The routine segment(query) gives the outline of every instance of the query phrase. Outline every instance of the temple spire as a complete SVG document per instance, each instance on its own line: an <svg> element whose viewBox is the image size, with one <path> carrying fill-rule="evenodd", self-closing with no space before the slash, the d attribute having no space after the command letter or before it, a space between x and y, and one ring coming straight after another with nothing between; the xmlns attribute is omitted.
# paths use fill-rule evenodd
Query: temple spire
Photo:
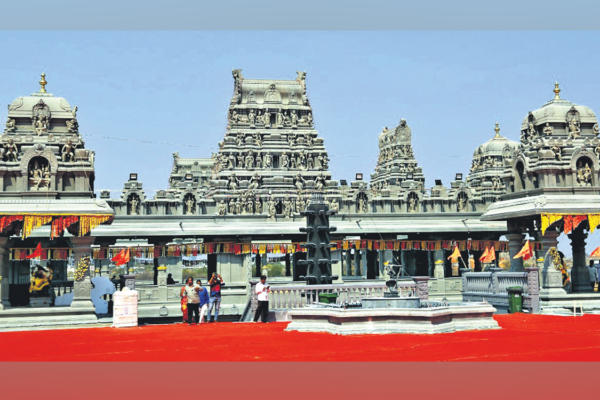
<svg viewBox="0 0 600 400"><path fill-rule="evenodd" d="M41 86L40 92L43 93L47 92L46 91L45 87L47 83L47 81L45 79L45 73L42 73L41 75L41 79L39 83Z"/></svg>
<svg viewBox="0 0 600 400"><path fill-rule="evenodd" d="M500 133L499 123L495 123L495 129L494 129L496 133L495 134L495 138L501 138Z"/></svg>
<svg viewBox="0 0 600 400"><path fill-rule="evenodd" d="M555 82L555 87L554 91L555 95L554 99L557 100L561 99L560 98L559 94L561 90L559 88L559 83L557 82Z"/></svg>

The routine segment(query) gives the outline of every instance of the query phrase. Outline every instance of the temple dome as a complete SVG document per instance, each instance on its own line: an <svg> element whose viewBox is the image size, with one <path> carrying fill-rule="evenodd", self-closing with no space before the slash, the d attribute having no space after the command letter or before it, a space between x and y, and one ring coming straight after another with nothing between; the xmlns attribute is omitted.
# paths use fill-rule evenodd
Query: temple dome
<svg viewBox="0 0 600 400"><path fill-rule="evenodd" d="M27 96L17 97L12 103L8 105L8 117L30 117L35 106L43 102L50 112L53 118L73 118L74 110L66 99L54 95L45 91L45 87L46 83L45 79L45 75L43 75L40 84L42 84L40 91Z"/></svg>
<svg viewBox="0 0 600 400"><path fill-rule="evenodd" d="M531 114L534 118L537 126L547 123L557 123L564 124L567 120L567 113L574 108L579 114L581 123L587 123L596 124L597 122L596 114L587 106L576 104L564 99L561 99L559 95L560 91L557 82L555 85L555 98L549 101L540 108L531 112L531 113L524 118L522 125L522 129L527 129L530 116Z"/></svg>
<svg viewBox="0 0 600 400"><path fill-rule="evenodd" d="M518 147L519 143L510 140L500 135L500 129L496 123L496 133L494 137L483 144L477 147L474 153L474 156L502 156L504 151L508 147L512 149Z"/></svg>

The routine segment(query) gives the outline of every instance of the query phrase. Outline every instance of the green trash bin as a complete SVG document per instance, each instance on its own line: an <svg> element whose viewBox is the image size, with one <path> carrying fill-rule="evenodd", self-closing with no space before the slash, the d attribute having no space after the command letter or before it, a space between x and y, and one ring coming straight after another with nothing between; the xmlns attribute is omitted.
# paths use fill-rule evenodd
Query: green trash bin
<svg viewBox="0 0 600 400"><path fill-rule="evenodd" d="M508 295L509 313L522 313L522 301L523 287L509 287L507 289Z"/></svg>
<svg viewBox="0 0 600 400"><path fill-rule="evenodd" d="M320 293L319 296L319 302L329 304L336 304L336 302L338 295L337 293Z"/></svg>

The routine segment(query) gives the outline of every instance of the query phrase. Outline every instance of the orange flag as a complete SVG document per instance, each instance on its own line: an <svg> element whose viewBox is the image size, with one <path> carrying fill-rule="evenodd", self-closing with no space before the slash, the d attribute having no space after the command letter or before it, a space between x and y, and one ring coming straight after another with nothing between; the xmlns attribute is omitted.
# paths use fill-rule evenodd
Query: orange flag
<svg viewBox="0 0 600 400"><path fill-rule="evenodd" d="M128 263L130 260L130 252L129 248L124 248L121 252L111 259L111 261L115 262L116 266L122 265Z"/></svg>
<svg viewBox="0 0 600 400"><path fill-rule="evenodd" d="M518 254L517 254L513 257L514 259L523 257L523 260L527 260L533 257L533 250L530 245L530 241L528 239L525 243L525 244Z"/></svg>
<svg viewBox="0 0 600 400"><path fill-rule="evenodd" d="M489 255L489 247L486 247L484 252L480 258L479 261L482 262L487 262L486 259Z"/></svg>
<svg viewBox="0 0 600 400"><path fill-rule="evenodd" d="M600 247L597 248L591 253L590 257L600 257Z"/></svg>
<svg viewBox="0 0 600 400"><path fill-rule="evenodd" d="M456 263L459 257L461 257L461 254L458 248L458 246L456 246L454 252L447 258L450 259L451 259L452 263Z"/></svg>
<svg viewBox="0 0 600 400"><path fill-rule="evenodd" d="M488 263L496 260L495 251L496 250L492 247L490 247L490 250L487 257L486 256L485 262Z"/></svg>
<svg viewBox="0 0 600 400"><path fill-rule="evenodd" d="M38 257L41 257L42 253L41 241L37 246L33 253L30 255L26 256L26 259L30 259Z"/></svg>

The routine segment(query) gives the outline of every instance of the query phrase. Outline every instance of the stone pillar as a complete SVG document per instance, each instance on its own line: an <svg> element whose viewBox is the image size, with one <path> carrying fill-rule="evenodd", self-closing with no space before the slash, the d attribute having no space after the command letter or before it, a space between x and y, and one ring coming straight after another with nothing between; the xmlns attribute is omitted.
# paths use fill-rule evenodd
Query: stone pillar
<svg viewBox="0 0 600 400"><path fill-rule="evenodd" d="M491 273L491 276L493 292L495 294L500 294L500 289L498 277L498 273L502 271L502 268L498 268L494 267L488 269Z"/></svg>
<svg viewBox="0 0 600 400"><path fill-rule="evenodd" d="M420 299L422 301L427 301L429 296L429 289L428 285L429 277L413 277L413 280L416 282L417 286L417 295Z"/></svg>
<svg viewBox="0 0 600 400"><path fill-rule="evenodd" d="M365 249L366 250L361 250L361 265L363 270L364 270L361 276L364 276L366 279L368 267L367 260L367 250Z"/></svg>
<svg viewBox="0 0 600 400"><path fill-rule="evenodd" d="M285 276L288 277L292 276L291 271L291 265L290 254L288 253L286 253L285 258Z"/></svg>
<svg viewBox="0 0 600 400"><path fill-rule="evenodd" d="M443 279L445 276L445 270L444 251L442 250L436 250L433 257L434 259L434 266L433 277L437 279Z"/></svg>
<svg viewBox="0 0 600 400"><path fill-rule="evenodd" d="M9 237L0 237L0 311L11 306L9 299L9 271L10 267L9 252Z"/></svg>
<svg viewBox="0 0 600 400"><path fill-rule="evenodd" d="M466 292L468 291L467 278L467 274L472 272L470 268L460 268L460 272L462 280L462 292Z"/></svg>
<svg viewBox="0 0 600 400"><path fill-rule="evenodd" d="M523 259L521 258L514 259L514 256L522 249L524 236L522 233L513 233L505 235L509 241L508 245L511 265L510 270L512 272L524 272Z"/></svg>
<svg viewBox="0 0 600 400"><path fill-rule="evenodd" d="M566 294L562 284L562 275L561 271L557 270L552 262L552 258L549 253L550 248L555 248L558 244L557 238L559 234L554 230L548 229L541 238L544 255L544 263L542 273L542 288L540 292L541 297L547 298L550 296L565 296Z"/></svg>
<svg viewBox="0 0 600 400"><path fill-rule="evenodd" d="M352 276L352 256L351 251L349 248L346 252L345 259L345 264L346 276Z"/></svg>
<svg viewBox="0 0 600 400"><path fill-rule="evenodd" d="M92 286L90 278L90 270L94 266L90 262L90 268L86 272L83 280L74 282L74 297L70 307L75 308L89 308L93 310L94 308L91 298L91 290ZM91 246L94 242L95 238L90 236L86 236L82 237L71 237L70 240L73 247L74 264L76 269L81 258L85 256L91 256L92 251Z"/></svg>
<svg viewBox="0 0 600 400"><path fill-rule="evenodd" d="M355 249L354 256L355 268L354 275L357 276L362 276L361 267L361 259L362 261L361 255L361 251L357 249Z"/></svg>
<svg viewBox="0 0 600 400"><path fill-rule="evenodd" d="M262 267L261 269L262 263L262 259L260 255L259 254L255 254L255 269L254 274L256 277L260 277L262 272Z"/></svg>
<svg viewBox="0 0 600 400"><path fill-rule="evenodd" d="M591 292L593 291L590 285L589 274L586 262L585 244L586 244L585 240L587 236L583 229L582 224L570 234L568 236L571 241L573 260L573 267L571 271L571 279L573 292Z"/></svg>
<svg viewBox="0 0 600 400"><path fill-rule="evenodd" d="M167 285L167 267L164 265L159 265L157 269L158 275L157 274L158 297L159 301L167 301L168 294L167 291L168 290ZM156 257L155 260L159 260Z"/></svg>
<svg viewBox="0 0 600 400"><path fill-rule="evenodd" d="M341 283L343 282L342 273L342 251L340 250L336 250L331 252L331 257L332 261L334 260L338 260L338 262L331 265L331 269L332 273L333 276L337 275L338 279L333 282L337 283Z"/></svg>

